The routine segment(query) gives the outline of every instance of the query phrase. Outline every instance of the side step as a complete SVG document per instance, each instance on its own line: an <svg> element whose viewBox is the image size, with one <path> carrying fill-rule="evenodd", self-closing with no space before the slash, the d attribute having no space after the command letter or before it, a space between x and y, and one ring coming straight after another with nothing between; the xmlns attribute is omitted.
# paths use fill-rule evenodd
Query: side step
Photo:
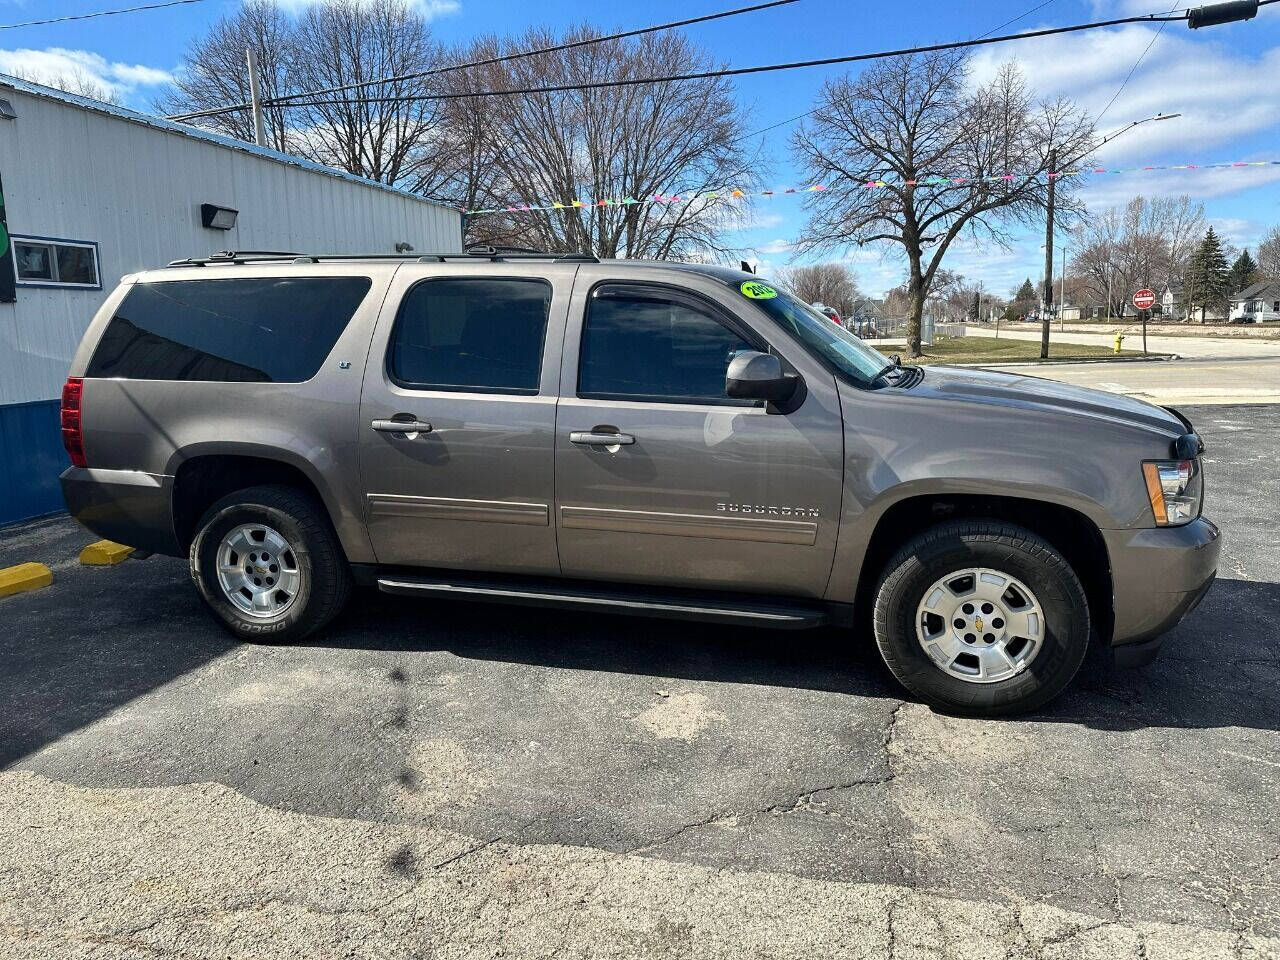
<svg viewBox="0 0 1280 960"><path fill-rule="evenodd" d="M413 575L379 576L377 589L388 594L447 597L452 599L564 608L616 614L703 621L780 629L799 629L820 626L828 620L826 609L818 604L791 604L784 601L754 603L745 598L727 598L721 595L714 599L617 589L599 589L588 586L577 587L561 582L553 584L453 579Z"/></svg>

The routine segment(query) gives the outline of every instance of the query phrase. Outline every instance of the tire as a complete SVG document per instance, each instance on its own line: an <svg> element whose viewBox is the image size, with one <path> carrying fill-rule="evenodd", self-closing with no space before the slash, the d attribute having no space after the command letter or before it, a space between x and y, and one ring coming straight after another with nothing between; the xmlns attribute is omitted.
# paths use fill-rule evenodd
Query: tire
<svg viewBox="0 0 1280 960"><path fill-rule="evenodd" d="M189 550L190 573L203 600L227 630L241 639L279 643L298 641L327 625L341 610L351 590L352 579L344 554L324 509L314 498L295 488L284 486L259 486L233 492L213 504L203 515Z"/></svg>
<svg viewBox="0 0 1280 960"><path fill-rule="evenodd" d="M1089 649L1090 619L1086 595L1072 567L1050 544L1025 528L999 521L954 521L938 525L913 538L887 563L874 598L874 636L883 660L898 681L922 700L946 711L979 716L999 716L1035 710L1057 696L1075 677ZM1004 592L990 603L977 596L965 607L967 584L992 594L1001 589L1000 578L1005 577Z"/></svg>

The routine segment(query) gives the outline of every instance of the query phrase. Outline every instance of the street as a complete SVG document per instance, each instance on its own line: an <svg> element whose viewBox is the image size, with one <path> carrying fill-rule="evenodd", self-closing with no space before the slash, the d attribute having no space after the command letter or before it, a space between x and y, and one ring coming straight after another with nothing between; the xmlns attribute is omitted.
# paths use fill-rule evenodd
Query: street
<svg viewBox="0 0 1280 960"><path fill-rule="evenodd" d="M0 941L4 956L392 957L455 956L1247 957L1280 957L1280 832L1273 801L1280 784L1280 548L1274 504L1280 493L1280 406L1184 406L1207 440L1208 514L1225 529L1221 577L1199 609L1169 635L1159 660L1141 672L1118 672L1093 659L1065 697L1038 715L1007 721L958 720L904 699L865 637L833 629L798 634L364 595L316 642L296 647L241 644L219 629L200 606L182 561L159 557L102 568L79 567L76 552L94 538L64 518L36 522L0 533L0 566L35 559L54 568L54 586L0 601L0 697ZM1078 364L1035 371L1058 377L1094 377L1163 397L1144 371L1170 371L1168 363ZM1203 381L1213 364L1187 361L1188 379Z"/></svg>

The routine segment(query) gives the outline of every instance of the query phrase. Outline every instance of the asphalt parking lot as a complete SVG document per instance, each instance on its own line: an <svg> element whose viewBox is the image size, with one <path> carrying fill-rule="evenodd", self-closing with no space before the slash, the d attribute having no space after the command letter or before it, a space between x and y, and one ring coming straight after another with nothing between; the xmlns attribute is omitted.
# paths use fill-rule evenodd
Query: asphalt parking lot
<svg viewBox="0 0 1280 960"><path fill-rule="evenodd" d="M1208 513L1226 532L1221 576L1199 609L1170 635L1159 661L1140 672L1115 672L1094 661L1068 694L1039 715L1004 721L957 720L903 699L865 638L834 630L796 634L362 595L321 639L300 648L242 645L220 630L201 608L181 561L160 557L97 569L76 564L77 549L95 538L61 518L0 532L0 567L34 559L54 567L54 586L0 601L0 946L5 956L813 956L1280 957L1280 405L1183 407L1207 440Z"/></svg>

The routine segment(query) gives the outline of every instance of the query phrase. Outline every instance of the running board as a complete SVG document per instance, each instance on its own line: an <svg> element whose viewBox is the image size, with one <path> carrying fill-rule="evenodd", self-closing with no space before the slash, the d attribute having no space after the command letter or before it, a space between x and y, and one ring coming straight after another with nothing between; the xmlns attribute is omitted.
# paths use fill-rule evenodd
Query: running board
<svg viewBox="0 0 1280 960"><path fill-rule="evenodd" d="M550 585L450 579L413 576L377 578L378 589L386 594L446 597L452 599L524 605L536 605L616 614L704 621L780 629L814 628L828 621L825 609L817 604L753 603L666 596L659 594L575 588L564 584Z"/></svg>

